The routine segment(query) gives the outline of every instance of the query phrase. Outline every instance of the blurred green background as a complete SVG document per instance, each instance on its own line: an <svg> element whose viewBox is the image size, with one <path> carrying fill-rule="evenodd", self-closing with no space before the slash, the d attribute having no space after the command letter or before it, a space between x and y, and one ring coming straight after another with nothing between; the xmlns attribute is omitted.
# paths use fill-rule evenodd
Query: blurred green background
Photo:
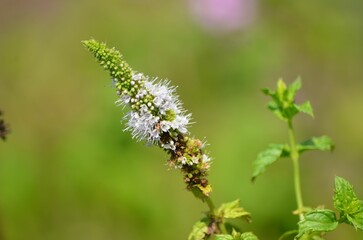
<svg viewBox="0 0 363 240"><path fill-rule="evenodd" d="M158 149L131 140L130 133L124 132L122 123L123 111L112 104L117 98L107 73L102 70L79 41L93 37L118 48L132 67L149 75L170 79L174 85L178 85L178 94L195 121L190 130L195 137L208 139L208 150L214 161L210 174L214 201L218 204L240 198L242 205L253 214L253 224L241 223L242 230L253 231L262 239L276 239L285 231L296 228L297 217L291 214L295 207L290 160L282 160L272 167L253 184L250 180L253 159L270 143L282 143L287 141L286 126L265 108L268 99L260 93L262 87L274 87L277 79L282 76L288 83L300 75L303 80L303 88L298 97L300 101L311 100L317 117L299 116L295 122L298 140L324 134L331 135L337 146L334 153L311 152L304 155L301 162L303 193L306 205L332 207L333 179L336 174L349 179L354 186L359 197L363 198L363 123L363 2L359 0L285 1L281 0L249 1L231 8L238 12L216 17L202 15L213 9L206 6L193 6L200 0L188 1L107 0L103 1L37 0L0 0L0 107L12 131L6 142L0 142L0 240L35 239L39 240L158 239L179 240L186 239L194 223L201 218L207 207L186 191L180 173L165 167L166 155ZM363 239L363 234L347 226L340 226L337 231L328 235L327 239ZM222 18L236 15L239 23L231 26ZM223 0L221 4L217 9L223 9Z"/></svg>

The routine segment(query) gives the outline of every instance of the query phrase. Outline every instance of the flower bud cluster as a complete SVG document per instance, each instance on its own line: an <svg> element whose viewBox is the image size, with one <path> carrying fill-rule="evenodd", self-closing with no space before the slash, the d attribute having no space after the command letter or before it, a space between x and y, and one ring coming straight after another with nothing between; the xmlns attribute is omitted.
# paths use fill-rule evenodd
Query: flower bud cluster
<svg viewBox="0 0 363 240"><path fill-rule="evenodd" d="M130 131L133 137L139 141L144 141L160 147L170 154L168 165L182 170L187 187L190 190L197 188L201 190L204 195L208 195L211 189L206 178L208 170L210 166L210 159L202 150L204 144L199 140L189 138L187 129L191 115L186 113L181 104L175 92L176 87L171 87L168 81L160 81L148 77L141 73L132 70L126 62L122 59L122 55L114 49L107 48L105 44L92 40L82 42L92 52L100 64L104 69L108 70L112 78L118 94L119 98L116 103L123 106L128 106L132 109L125 117L127 122L125 130Z"/></svg>
<svg viewBox="0 0 363 240"><path fill-rule="evenodd" d="M187 189L191 190L195 187L197 187L206 195L208 195L210 191L210 187L208 183L207 177L210 166L210 158L203 152L204 144L198 139L194 139L187 136L180 135L176 143L176 147L174 151L169 150L171 157L169 161L169 166L181 169L184 174L184 181L187 185Z"/></svg>

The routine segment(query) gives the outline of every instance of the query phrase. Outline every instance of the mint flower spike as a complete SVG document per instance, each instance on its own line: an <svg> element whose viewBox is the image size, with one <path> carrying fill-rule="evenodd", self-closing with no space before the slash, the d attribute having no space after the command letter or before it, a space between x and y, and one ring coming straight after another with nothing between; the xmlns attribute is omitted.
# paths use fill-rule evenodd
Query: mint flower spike
<svg viewBox="0 0 363 240"><path fill-rule="evenodd" d="M127 121L125 130L130 131L133 137L138 141L145 141L150 144L158 146L165 150L170 156L168 161L168 165L181 170L184 176L184 181L187 185L187 189L192 191L199 198L205 200L209 195L212 189L208 182L207 177L210 166L210 158L203 151L204 144L200 140L191 138L187 129L190 122L191 114L186 113L175 92L176 87L171 87L168 81L160 81L156 78L151 78L139 72L134 71L123 59L122 54L113 48L107 48L106 44L91 40L82 41L86 48L92 53L103 68L108 71L114 83L119 98L116 102L118 105L130 107L131 111L126 114L125 119Z"/></svg>

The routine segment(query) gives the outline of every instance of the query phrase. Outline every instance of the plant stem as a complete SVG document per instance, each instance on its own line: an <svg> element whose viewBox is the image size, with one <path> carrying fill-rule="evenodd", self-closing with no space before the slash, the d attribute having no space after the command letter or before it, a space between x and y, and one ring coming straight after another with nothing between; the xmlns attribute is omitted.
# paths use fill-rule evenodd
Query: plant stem
<svg viewBox="0 0 363 240"><path fill-rule="evenodd" d="M211 199L210 197L206 197L204 198L210 210L210 213L214 215L215 213L215 208L214 204Z"/></svg>
<svg viewBox="0 0 363 240"><path fill-rule="evenodd" d="M209 197L205 197L204 199L206 202L210 210L210 212L211 216L215 217L217 215L216 211L215 206L211 198ZM218 227L222 234L228 234L227 229L225 227L224 223L222 222L217 221L217 223Z"/></svg>
<svg viewBox="0 0 363 240"><path fill-rule="evenodd" d="M218 225L220 229L222 234L228 234L228 232L225 226L224 222L220 223Z"/></svg>
<svg viewBox="0 0 363 240"><path fill-rule="evenodd" d="M297 210L300 220L304 220L303 211L304 207L302 198L301 185L300 180L299 159L299 153L296 147L295 136L291 119L289 119L288 122L288 126L290 142L291 152L291 158L293 163L294 179L295 194L296 198L297 206Z"/></svg>

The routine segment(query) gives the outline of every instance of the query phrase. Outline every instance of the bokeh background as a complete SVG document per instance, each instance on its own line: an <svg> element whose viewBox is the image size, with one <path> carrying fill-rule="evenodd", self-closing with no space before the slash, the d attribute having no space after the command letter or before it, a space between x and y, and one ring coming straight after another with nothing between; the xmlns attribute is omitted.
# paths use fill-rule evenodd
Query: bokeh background
<svg viewBox="0 0 363 240"><path fill-rule="evenodd" d="M311 152L304 155L301 162L303 192L306 205L315 206L323 204L332 209L333 177L338 175L348 179L355 185L358 196L363 199L363 123L363 2L359 0L323 0L319 1L255 0L108 0L102 1L86 0L0 0L0 108L12 130L6 142L0 142L0 240L83 240L114 239L137 240L141 239L178 240L186 239L194 223L201 218L207 207L186 191L180 173L165 167L166 155L158 149L133 141L120 122L124 112L113 104L117 98L107 73L102 70L81 44L81 40L93 37L119 49L133 68L152 76L170 79L174 85L178 85L178 93L196 123L189 129L195 137L208 139L208 150L214 161L210 174L210 180L214 188L212 197L217 204L239 198L242 205L253 214L253 224L239 223L243 231L253 231L262 239L276 239L285 231L296 228L297 217L290 214L295 208L295 203L290 160L282 160L273 166L252 185L250 181L253 159L270 143L283 143L287 141L286 126L265 108L268 99L259 92L262 87L274 87L277 79L282 77L289 83L299 76L303 78L303 87L298 97L299 101L311 100L317 117L299 116L295 122L298 140L326 134L332 137L337 146L334 153ZM336 232L327 235L327 239L363 239L363 234L347 226L340 226Z"/></svg>

